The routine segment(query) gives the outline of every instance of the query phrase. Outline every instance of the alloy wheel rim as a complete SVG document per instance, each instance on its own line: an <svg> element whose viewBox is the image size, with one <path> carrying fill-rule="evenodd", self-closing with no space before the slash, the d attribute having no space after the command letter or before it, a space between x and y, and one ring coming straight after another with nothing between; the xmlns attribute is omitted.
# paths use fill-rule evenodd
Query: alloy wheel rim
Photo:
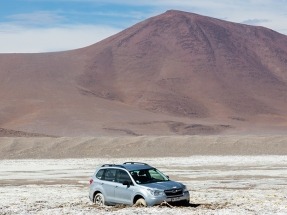
<svg viewBox="0 0 287 215"><path fill-rule="evenodd" d="M96 199L96 204L98 205L102 205L102 200L101 196L97 196Z"/></svg>

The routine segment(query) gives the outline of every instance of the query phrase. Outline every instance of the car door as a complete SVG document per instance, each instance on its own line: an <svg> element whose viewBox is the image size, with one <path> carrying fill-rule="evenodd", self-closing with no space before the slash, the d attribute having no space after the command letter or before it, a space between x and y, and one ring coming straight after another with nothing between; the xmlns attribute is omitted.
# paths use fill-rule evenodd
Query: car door
<svg viewBox="0 0 287 215"><path fill-rule="evenodd" d="M111 168L107 168L109 169L106 169L103 176L103 180L101 181L103 190L104 197L107 202L115 203L115 188L118 183L115 182L116 172L118 170Z"/></svg>
<svg viewBox="0 0 287 215"><path fill-rule="evenodd" d="M133 202L132 198L134 193L134 186L131 179L129 175L126 171L122 170L117 170L116 180L117 184L115 188L114 195L115 193L115 201L119 203L131 205ZM129 182L130 185L129 186L125 185L122 183L126 181Z"/></svg>

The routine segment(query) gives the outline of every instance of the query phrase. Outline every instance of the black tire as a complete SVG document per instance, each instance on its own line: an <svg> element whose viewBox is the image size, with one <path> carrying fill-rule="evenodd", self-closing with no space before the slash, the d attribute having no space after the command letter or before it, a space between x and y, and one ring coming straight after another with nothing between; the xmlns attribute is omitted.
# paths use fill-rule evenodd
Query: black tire
<svg viewBox="0 0 287 215"><path fill-rule="evenodd" d="M101 194L103 193L97 193L94 198L94 201L95 205L100 206L104 206L105 204L105 199L103 195Z"/></svg>
<svg viewBox="0 0 287 215"><path fill-rule="evenodd" d="M135 202L134 206L139 207L147 207L147 204L145 200L146 199L140 198Z"/></svg>

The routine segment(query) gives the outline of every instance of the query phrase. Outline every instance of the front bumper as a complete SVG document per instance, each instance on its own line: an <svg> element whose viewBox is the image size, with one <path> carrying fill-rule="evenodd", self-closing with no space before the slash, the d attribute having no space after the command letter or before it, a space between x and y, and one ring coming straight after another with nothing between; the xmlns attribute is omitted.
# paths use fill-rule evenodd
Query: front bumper
<svg viewBox="0 0 287 215"><path fill-rule="evenodd" d="M151 206L158 205L165 201L170 203L173 202L185 201L189 202L190 200L190 195L188 191L187 191L182 194L183 195L177 196L168 197L166 196L162 196L147 198L145 199L147 203L147 206Z"/></svg>

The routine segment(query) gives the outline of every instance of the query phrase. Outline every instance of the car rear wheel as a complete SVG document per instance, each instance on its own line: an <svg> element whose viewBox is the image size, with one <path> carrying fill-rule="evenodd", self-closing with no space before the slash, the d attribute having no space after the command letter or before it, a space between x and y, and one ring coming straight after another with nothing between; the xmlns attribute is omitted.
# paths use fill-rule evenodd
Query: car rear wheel
<svg viewBox="0 0 287 215"><path fill-rule="evenodd" d="M147 206L147 204L145 200L146 199L140 198L135 202L134 206L138 206L145 207Z"/></svg>
<svg viewBox="0 0 287 215"><path fill-rule="evenodd" d="M103 193L97 193L94 198L94 201L95 205L100 206L106 205L105 204L105 200L103 195L101 194Z"/></svg>

